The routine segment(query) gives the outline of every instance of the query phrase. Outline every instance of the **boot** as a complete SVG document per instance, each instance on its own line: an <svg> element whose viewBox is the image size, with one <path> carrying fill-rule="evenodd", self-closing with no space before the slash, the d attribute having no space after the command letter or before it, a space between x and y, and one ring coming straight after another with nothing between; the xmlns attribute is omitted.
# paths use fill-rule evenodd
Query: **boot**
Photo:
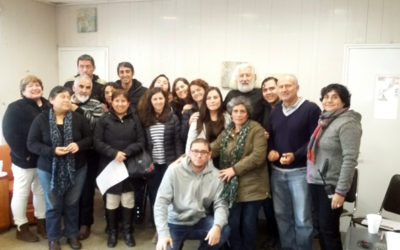
<svg viewBox="0 0 400 250"><path fill-rule="evenodd" d="M118 225L117 220L117 210L119 209L114 209L112 210L106 209L106 214L107 226L108 230L107 233L108 234L107 245L109 248L112 248L116 246L118 237L117 228Z"/></svg>
<svg viewBox="0 0 400 250"><path fill-rule="evenodd" d="M133 213L132 209L122 207L122 217L123 233L123 237L125 242L127 246L132 247L136 245L135 240L133 236L133 226L132 221Z"/></svg>
<svg viewBox="0 0 400 250"><path fill-rule="evenodd" d="M29 226L28 223L26 223L24 224L19 226L19 229L17 225L16 237L17 239L28 242L35 242L39 241L39 238L29 230Z"/></svg>
<svg viewBox="0 0 400 250"><path fill-rule="evenodd" d="M45 219L37 219L37 233L43 237L45 239L47 239L47 233L46 228Z"/></svg>
<svg viewBox="0 0 400 250"><path fill-rule="evenodd" d="M61 250L61 247L59 241L50 241L48 242L49 250Z"/></svg>

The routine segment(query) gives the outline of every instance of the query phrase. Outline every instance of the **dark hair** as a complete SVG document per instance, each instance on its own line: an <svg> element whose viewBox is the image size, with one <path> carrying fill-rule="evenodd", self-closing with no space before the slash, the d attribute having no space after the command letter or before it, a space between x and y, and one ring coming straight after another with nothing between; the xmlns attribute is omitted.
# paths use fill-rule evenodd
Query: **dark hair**
<svg viewBox="0 0 400 250"><path fill-rule="evenodd" d="M205 92L199 112L199 117L197 121L197 124L196 129L198 134L202 131L203 127L203 123L206 127L206 138L209 139L209 134L211 131L210 127L211 128L210 124L211 118L209 109L207 107L206 103L207 99L207 95L212 91L216 91L220 97L221 105L218 110L218 117L216 123L213 128L214 129L219 131L220 133L224 129L225 121L224 115L223 114L224 110L223 105L223 98L219 88L215 87L210 87Z"/></svg>
<svg viewBox="0 0 400 250"><path fill-rule="evenodd" d="M277 84L278 80L277 78L270 76L272 77L268 77L266 78L262 81L261 88L263 88L265 83L268 81L272 80L276 83L274 84Z"/></svg>
<svg viewBox="0 0 400 250"><path fill-rule="evenodd" d="M178 101L182 100L181 99L177 96L176 91L175 89L178 82L180 81L184 83L188 87L188 91L186 99L181 101L183 101L186 105L186 103L191 103L192 101L189 91L189 83L187 79L182 77L179 77L174 80L172 88L172 94L174 98L174 100Z"/></svg>
<svg viewBox="0 0 400 250"><path fill-rule="evenodd" d="M163 77L167 79L168 85L168 91L167 91L169 94L170 90L170 82L168 77L164 74L161 74L159 75L153 79L153 80L149 88L150 89L155 88L154 86L156 82L159 79L157 78ZM167 101L168 103L168 99L167 97Z"/></svg>
<svg viewBox="0 0 400 250"><path fill-rule="evenodd" d="M202 79L196 79L192 81L191 81L189 85L189 94L191 97L190 87L194 85L198 86L202 88L206 91L209 87L209 84L205 81Z"/></svg>
<svg viewBox="0 0 400 250"><path fill-rule="evenodd" d="M119 74L119 69L122 67L130 68L133 74L134 72L134 68L132 64L128 62L120 62L117 67L117 74Z"/></svg>
<svg viewBox="0 0 400 250"><path fill-rule="evenodd" d="M192 148L192 145L197 143L201 143L207 145L209 151L211 151L211 147L209 141L203 138L198 138L194 139L191 143L190 148Z"/></svg>
<svg viewBox="0 0 400 250"><path fill-rule="evenodd" d="M160 88L158 87L154 87L156 88L149 88L146 92L142 97L141 100L140 105L138 105L138 112L139 118L145 128L146 127L153 125L158 122L164 123L170 118L171 110L171 109L168 103L168 94ZM161 114L162 115L157 116L153 106L152 107L151 98L158 93L162 93L165 99L165 103L164 108Z"/></svg>
<svg viewBox="0 0 400 250"><path fill-rule="evenodd" d="M61 86L57 86L52 89L51 90L49 95L49 99L55 99L57 95L64 92L68 92L70 95L70 91L69 88L68 88Z"/></svg>
<svg viewBox="0 0 400 250"><path fill-rule="evenodd" d="M228 102L227 107L228 112L232 115L233 108L238 105L244 105L248 114L249 119L252 116L253 108L249 99L243 96L238 96L233 98Z"/></svg>
<svg viewBox="0 0 400 250"><path fill-rule="evenodd" d="M118 97L122 95L130 104L130 96L126 90L119 88L113 91L111 99L113 100Z"/></svg>
<svg viewBox="0 0 400 250"><path fill-rule="evenodd" d="M82 54L84 55L79 56L77 60L77 65L79 65L79 61L90 61L93 67L94 65L95 67L95 62L92 56L91 56L87 54Z"/></svg>
<svg viewBox="0 0 400 250"><path fill-rule="evenodd" d="M107 104L105 97L105 91L108 86L110 86L115 89L122 89L122 88L118 83L114 82L107 82L107 83L103 85L102 89L101 98L101 102Z"/></svg>
<svg viewBox="0 0 400 250"><path fill-rule="evenodd" d="M344 104L344 108L346 108L350 107L351 95L347 88L343 85L336 83L332 83L321 89L321 94L320 101L322 102L323 99L325 95L332 91L335 91L339 96L341 100Z"/></svg>

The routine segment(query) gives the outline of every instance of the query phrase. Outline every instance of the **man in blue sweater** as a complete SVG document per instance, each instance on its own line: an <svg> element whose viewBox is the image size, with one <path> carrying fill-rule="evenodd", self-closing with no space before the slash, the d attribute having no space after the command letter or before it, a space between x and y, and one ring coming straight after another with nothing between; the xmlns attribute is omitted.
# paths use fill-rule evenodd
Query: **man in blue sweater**
<svg viewBox="0 0 400 250"><path fill-rule="evenodd" d="M272 163L271 184L272 193L274 201L274 208L277 221L282 249L300 250L312 250L312 233L313 231L311 209L311 200L306 179L306 158L308 141L318 122L320 111L318 106L298 96L299 85L295 76L291 75L284 75L278 82L278 93L282 101L271 111L270 120L270 131L268 160Z"/></svg>

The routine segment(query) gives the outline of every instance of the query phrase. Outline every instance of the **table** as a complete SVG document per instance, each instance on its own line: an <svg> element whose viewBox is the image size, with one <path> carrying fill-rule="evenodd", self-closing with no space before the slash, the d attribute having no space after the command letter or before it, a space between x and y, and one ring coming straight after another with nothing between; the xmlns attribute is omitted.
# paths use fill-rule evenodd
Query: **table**
<svg viewBox="0 0 400 250"><path fill-rule="evenodd" d="M345 250L363 250L367 249L376 250L387 250L386 243L386 239L384 236L382 241L380 241L380 233L376 234L369 234L367 228L361 228L350 226L349 227L347 231L343 248ZM360 241L365 241L372 244L370 248L365 248L361 246Z"/></svg>

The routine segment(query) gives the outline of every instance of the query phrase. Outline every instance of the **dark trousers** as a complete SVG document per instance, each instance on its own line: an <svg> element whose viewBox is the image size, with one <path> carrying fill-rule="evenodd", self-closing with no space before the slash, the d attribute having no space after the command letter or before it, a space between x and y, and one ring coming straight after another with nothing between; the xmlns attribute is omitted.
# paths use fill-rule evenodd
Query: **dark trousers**
<svg viewBox="0 0 400 250"><path fill-rule="evenodd" d="M94 196L96 183L95 182L98 172L97 174L99 160L99 156L94 150L90 150L87 154L87 167L88 165L86 179L83 188L79 203L79 226L85 225L90 227L94 221L93 216Z"/></svg>
<svg viewBox="0 0 400 250"><path fill-rule="evenodd" d="M230 210L229 219L229 226L231 230L231 233L229 238L229 242L232 250L255 250L255 243L257 232L257 227L258 213L262 204L263 200L257 200L259 201L239 202L234 203L234 204Z"/></svg>
<svg viewBox="0 0 400 250"><path fill-rule="evenodd" d="M148 181L148 185L149 191L148 193L151 206L151 211L153 211L153 209L155 201L157 194L158 189L160 185L165 172L167 168L167 165L165 164L160 164L154 163L154 174ZM155 220L153 219L152 219L153 221Z"/></svg>
<svg viewBox="0 0 400 250"><path fill-rule="evenodd" d="M313 210L315 213L315 217L316 221L314 223L318 225L319 229L319 237L320 245L322 250L342 250L342 245L339 224L340 218L343 208L333 209L331 207L331 199L328 198L323 185L317 185L311 184L309 185L312 198L312 202Z"/></svg>
<svg viewBox="0 0 400 250"><path fill-rule="evenodd" d="M262 208L266 218L267 224L267 233L269 237L277 242L279 241L279 236L276 219L275 220L275 215L273 207L273 202L272 198L266 198L262 203Z"/></svg>

